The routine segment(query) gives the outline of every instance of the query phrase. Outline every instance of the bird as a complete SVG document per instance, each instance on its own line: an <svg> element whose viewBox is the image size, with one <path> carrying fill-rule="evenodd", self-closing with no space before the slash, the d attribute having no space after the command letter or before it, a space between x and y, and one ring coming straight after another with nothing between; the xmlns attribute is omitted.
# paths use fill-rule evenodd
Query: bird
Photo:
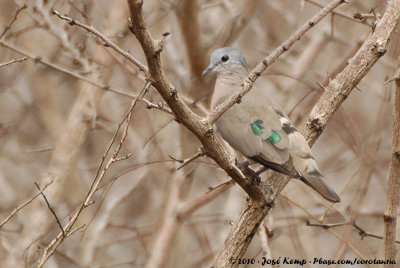
<svg viewBox="0 0 400 268"><path fill-rule="evenodd" d="M303 135L298 132L280 106L270 98L268 92L264 87L254 87L243 96L240 102L231 107L217 119L215 123L216 129L230 146L237 150L253 162L259 163L264 167L300 179L327 200L333 203L340 202L340 198L334 190L327 184L326 180L319 169L309 146ZM248 74L247 62L241 51L231 47L217 48L210 56L210 65L200 75L204 77L210 73L216 73L215 87L211 100L211 112L217 107L232 96L240 92L244 81Z"/></svg>

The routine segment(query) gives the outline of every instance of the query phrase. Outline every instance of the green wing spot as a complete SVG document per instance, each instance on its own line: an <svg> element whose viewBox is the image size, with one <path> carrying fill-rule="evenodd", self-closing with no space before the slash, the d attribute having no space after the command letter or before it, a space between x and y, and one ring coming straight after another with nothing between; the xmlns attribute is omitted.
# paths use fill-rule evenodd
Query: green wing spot
<svg viewBox="0 0 400 268"><path fill-rule="evenodd" d="M263 132L264 127L262 126L263 122L262 120L258 119L257 120L250 124L251 128L253 133L258 136L264 133Z"/></svg>
<svg viewBox="0 0 400 268"><path fill-rule="evenodd" d="M274 144L278 143L281 139L280 135L275 131L273 130L271 130L271 134L269 138L267 140L273 144Z"/></svg>

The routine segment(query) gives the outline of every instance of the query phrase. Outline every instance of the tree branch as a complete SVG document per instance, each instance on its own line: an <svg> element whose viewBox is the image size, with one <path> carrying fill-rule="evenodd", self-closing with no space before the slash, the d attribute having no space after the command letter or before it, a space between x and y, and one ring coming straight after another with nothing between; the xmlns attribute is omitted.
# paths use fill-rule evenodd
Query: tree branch
<svg viewBox="0 0 400 268"><path fill-rule="evenodd" d="M328 5L322 9L315 15L310 19L292 35L277 48L261 62L252 70L245 80L241 90L239 93L233 96L220 105L208 116L208 120L211 125L214 124L217 119L232 106L240 102L241 98L251 90L255 82L258 78L266 69L270 65L279 57L284 53L297 41L308 31L341 4L348 1L342 0L334 0Z"/></svg>
<svg viewBox="0 0 400 268"><path fill-rule="evenodd" d="M393 118L392 151L392 157L388 182L387 187L387 195L386 208L383 216L384 222L384 258L386 259L395 260L397 252L395 244L396 238L397 213L400 201L399 193L400 191L400 79L395 80L395 95L393 107ZM397 75L400 76L400 52L397 61ZM395 267L394 264L385 264L384 267Z"/></svg>
<svg viewBox="0 0 400 268"><path fill-rule="evenodd" d="M314 107L309 119L302 129L302 134L305 136L311 147L321 134L326 124L357 84L369 71L376 62L385 52L390 38L396 25L399 21L400 15L400 0L392 0L380 22L377 26L375 31L364 43L350 62L329 84L324 93ZM215 267L237 267L229 262L230 258L236 259L242 257L248 246L254 234L254 228L258 228L262 221L264 216L268 214L270 207L266 207L261 210L257 210L252 203L248 201L245 208L229 234L224 247L220 252L215 263ZM268 185L277 197L289 181L289 177L281 175L277 176L274 173L273 176L268 178ZM262 216L246 212L251 210L262 215Z"/></svg>
<svg viewBox="0 0 400 268"><path fill-rule="evenodd" d="M264 217L268 212L276 198L288 182L290 178L274 174L266 184L256 182L243 170L245 177L237 169L231 157L223 148L220 141L213 132L212 125L219 116L237 102L246 93L251 89L255 81L267 67L282 54L307 31L335 8L346 1L334 0L311 19L269 56L256 66L244 83L242 92L229 100L206 119L202 118L196 114L185 104L175 88L166 77L161 65L160 56L162 49L161 44L153 39L145 24L142 9L143 1L137 0L127 0L131 13L132 29L144 51L152 84L168 104L178 121L186 127L199 138L208 154L212 158L251 196L238 221L235 225L216 261L216 267L232 267L228 260L232 257L237 258L243 256L255 233ZM400 12L399 0L393 0L382 18L375 31L367 40L350 63L328 86L326 91L316 105L309 121L302 130L311 146L319 136L328 121L357 84L368 72L377 60L384 55L390 37Z"/></svg>
<svg viewBox="0 0 400 268"><path fill-rule="evenodd" d="M167 103L179 122L185 126L200 139L208 155L216 161L254 200L259 200L264 206L266 203L265 197L268 191L263 185L254 183L247 171L248 178L242 176L247 172L244 170L240 171L234 164L233 157L226 152L223 145L220 140L213 132L212 125L206 120L195 113L186 105L174 86L168 80L161 65L160 55L162 50L161 44L153 39L145 24L142 9L143 1L135 0L128 0L128 4L131 12L132 28L137 38L143 49L145 55L152 84L157 90Z"/></svg>
<svg viewBox="0 0 400 268"><path fill-rule="evenodd" d="M117 45L115 44L108 38L94 28L94 27L86 25L65 15L62 15L57 11L53 9L51 11L53 15L55 15L61 19L67 21L71 26L76 25L80 27L93 34L102 40L104 43L103 45L106 47L110 47L122 55L130 61L139 68L139 70L143 72L147 78L148 76L148 72L147 67L129 53L122 49Z"/></svg>

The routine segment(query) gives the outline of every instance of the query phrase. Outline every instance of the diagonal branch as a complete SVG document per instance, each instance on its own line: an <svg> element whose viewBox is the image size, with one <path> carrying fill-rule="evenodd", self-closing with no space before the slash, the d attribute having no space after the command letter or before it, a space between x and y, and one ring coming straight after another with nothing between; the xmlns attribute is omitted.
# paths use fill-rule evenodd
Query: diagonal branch
<svg viewBox="0 0 400 268"><path fill-rule="evenodd" d="M208 120L211 125L225 112L231 107L242 100L240 99L251 90L255 82L262 74L267 68L270 65L284 53L297 41L308 31L336 8L343 3L348 1L342 0L332 0L331 3L322 9L315 15L310 19L292 35L277 48L261 62L253 69L247 77L244 83L240 92L227 100L213 111L208 117Z"/></svg>
<svg viewBox="0 0 400 268"><path fill-rule="evenodd" d="M334 0L326 7L321 10L269 56L256 66L245 81L242 92L238 95L228 100L228 102L220 107L206 119L200 117L196 114L186 105L178 94L176 89L168 80L161 65L160 55L162 50L161 44L153 39L145 24L142 7L144 1L136 0L127 0L130 9L133 31L142 47L145 54L151 81L154 86L167 103L180 122L199 138L208 154L212 158L246 191L253 200L261 201L260 206L271 205L266 196L269 196L267 187L261 183L255 183L248 171L244 170L239 171L232 160L232 158L224 149L219 139L214 135L212 125L218 117L230 107L239 101L242 96L250 90L256 80L267 67L286 51L312 27L326 16L335 8L346 1L342 0ZM248 176L243 178L242 173Z"/></svg>
<svg viewBox="0 0 400 268"><path fill-rule="evenodd" d="M120 123L117 128L107 148L105 153L99 166L96 174L83 202L80 205L77 211L71 218L64 228L60 227L64 232L61 232L47 245L37 263L37 267L42 268L49 258L53 255L55 251L68 236L69 236L76 231L72 229L81 214L91 203L92 199L98 188L107 171L112 164L119 160L118 157L119 154L127 136L134 109L138 101L138 99L142 98L147 91L150 86L150 83L146 83L136 99L132 99L131 105L126 115ZM106 157L109 153L112 147L115 143L117 135L125 121L125 127L121 138L111 157L109 158L108 162L104 165Z"/></svg>
<svg viewBox="0 0 400 268"><path fill-rule="evenodd" d="M186 105L174 86L170 82L167 78L161 65L160 55L162 50L161 44L152 38L145 24L142 7L144 1L136 0L128 0L128 4L130 9L132 24L132 29L143 49L145 55L152 84L157 90L169 106L179 122L181 123L200 139L208 155L216 161L253 199L265 204L265 196L268 190L260 184L256 186L250 177L247 178L243 176L242 172L246 173L246 171L241 171L236 167L232 156L227 153L219 138L213 132L212 125L195 113Z"/></svg>
<svg viewBox="0 0 400 268"><path fill-rule="evenodd" d="M231 157L223 148L220 141L214 134L212 130L212 123L225 111L239 100L244 94L250 90L256 80L267 67L282 54L307 31L335 8L346 1L334 0L310 20L268 57L261 62L250 74L244 84L242 92L228 101L206 119L200 117L189 109L178 94L176 89L167 79L161 64L160 55L163 47L152 38L145 24L142 7L144 1L136 0L128 0L131 15L133 31L143 49L147 62L152 83L167 103L180 122L199 138L208 154L212 158L248 193L251 198L228 238L216 262L216 267L230 267L229 258L234 257L242 257L264 217L268 212L276 198L290 179L276 174L268 182L268 186L262 183L258 183L251 179L251 176L243 177L237 169ZM393 0L382 18L375 31L367 40L349 64L329 85L314 109L310 119L303 129L303 133L312 145L322 132L328 121L357 84L368 72L377 60L384 54L395 24L399 17L400 9L400 0ZM266 189L272 189L272 194Z"/></svg>
<svg viewBox="0 0 400 268"><path fill-rule="evenodd" d="M396 25L400 20L400 0L392 0L373 34L365 41L363 45L349 63L329 84L326 90L314 107L312 112L310 118L304 126L302 132L311 146L322 133L325 126L336 111L362 78L367 74L376 62L385 52L391 36ZM251 240L262 221L264 216L268 214L270 207L258 208L250 199L247 203L225 242L225 246L220 252L215 263L215 267L237 267L228 261L232 258L236 259L243 256ZM273 174L268 180L269 186L277 197L291 178L286 176Z"/></svg>
<svg viewBox="0 0 400 268"><path fill-rule="evenodd" d="M59 12L54 9L50 10L54 16L55 15L61 19L67 21L71 26L76 25L82 28L100 38L104 43L103 45L106 47L110 47L122 55L131 62L138 67L140 71L144 73L147 78L148 76L148 72L147 67L129 53L122 49L121 48L106 37L96 29L94 27L86 25L65 15L61 15Z"/></svg>

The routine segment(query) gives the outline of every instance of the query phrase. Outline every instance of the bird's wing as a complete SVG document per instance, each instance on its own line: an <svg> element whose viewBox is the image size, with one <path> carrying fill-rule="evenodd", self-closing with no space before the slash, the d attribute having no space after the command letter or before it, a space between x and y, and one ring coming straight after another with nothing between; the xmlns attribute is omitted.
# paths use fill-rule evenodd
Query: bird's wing
<svg viewBox="0 0 400 268"><path fill-rule="evenodd" d="M285 164L290 160L290 156L288 148L290 143L288 135L293 127L280 109L272 103L267 96L262 95L254 89L250 93L244 96L241 103L233 106L218 119L216 125L222 136L231 146L240 151L247 156L253 158L259 158L264 161L281 165Z"/></svg>
<svg viewBox="0 0 400 268"><path fill-rule="evenodd" d="M339 202L340 198L327 184L324 178L320 172L312 154L309 146L302 134L297 131L279 106L272 102L264 91L255 88L242 98L242 102L232 107L217 120L217 126L223 138L233 147L241 152L248 157L271 169L294 176L299 175L304 182L313 188L329 201L334 202Z"/></svg>

